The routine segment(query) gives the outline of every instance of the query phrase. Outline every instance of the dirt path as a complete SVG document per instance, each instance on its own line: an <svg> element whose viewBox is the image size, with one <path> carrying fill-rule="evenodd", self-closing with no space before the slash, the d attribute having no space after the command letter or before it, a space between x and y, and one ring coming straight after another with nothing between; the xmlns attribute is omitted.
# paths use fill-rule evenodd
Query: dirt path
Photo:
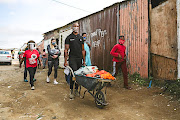
<svg viewBox="0 0 180 120"><path fill-rule="evenodd" d="M160 94L162 90L159 88L154 88L148 89L145 87L141 87L136 85L132 85L133 90L126 90L116 83L111 87L108 88L107 95L107 101L110 104L103 109L98 109L95 105L93 97L87 93L84 99L76 98L73 100L69 100L69 87L66 82L64 78L63 70L58 70L58 81L61 83L57 85L53 85L53 83L46 83L46 79L47 69L43 70L37 70L36 78L37 80L35 84L36 89L34 91L30 90L29 83L23 82L23 68L21 69L14 65L10 66L0 65L0 120L41 120L50 120L54 119L61 120L180 120L180 106L177 101L173 101L171 97Z"/></svg>

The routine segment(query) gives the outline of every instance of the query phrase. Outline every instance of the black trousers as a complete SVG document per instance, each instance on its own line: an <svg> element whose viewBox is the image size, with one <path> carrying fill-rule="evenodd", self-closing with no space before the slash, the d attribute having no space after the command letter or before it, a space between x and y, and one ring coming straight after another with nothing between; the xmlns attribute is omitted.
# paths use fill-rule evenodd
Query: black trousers
<svg viewBox="0 0 180 120"><path fill-rule="evenodd" d="M57 77L57 71L59 64L59 59L54 59L56 60L48 61L48 75L49 77L52 71L52 67L54 66L54 79L58 78Z"/></svg>
<svg viewBox="0 0 180 120"><path fill-rule="evenodd" d="M25 66L24 73L24 79L27 79L27 73L26 62L24 62Z"/></svg>
<svg viewBox="0 0 180 120"><path fill-rule="evenodd" d="M31 87L34 86L34 82L33 79L35 75L37 67L32 68L34 67L28 67L27 69L29 72L30 77L30 81Z"/></svg>
<svg viewBox="0 0 180 120"><path fill-rule="evenodd" d="M78 70L81 66L82 68L82 59L80 58L70 58L69 61L69 65L72 69L74 71ZM72 76L71 74L70 81L70 89L73 89L74 81L72 81ZM78 85L79 84L75 83L75 89L78 89Z"/></svg>

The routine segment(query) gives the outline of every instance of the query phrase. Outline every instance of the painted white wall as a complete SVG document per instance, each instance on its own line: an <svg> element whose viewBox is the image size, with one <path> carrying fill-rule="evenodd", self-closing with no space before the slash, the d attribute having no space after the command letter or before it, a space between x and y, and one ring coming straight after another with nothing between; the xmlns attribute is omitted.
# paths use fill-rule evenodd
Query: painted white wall
<svg viewBox="0 0 180 120"><path fill-rule="evenodd" d="M51 37L50 39L44 40L44 49L46 50L46 54L47 52L48 54L47 47L50 43L51 41Z"/></svg>
<svg viewBox="0 0 180 120"><path fill-rule="evenodd" d="M178 0L176 1L177 13L177 43L178 47L177 45L178 51L178 63L176 64L178 64L177 68L178 70L178 74L177 78L180 79L180 0Z"/></svg>
<svg viewBox="0 0 180 120"><path fill-rule="evenodd" d="M72 29L70 29L63 32L60 32L59 35L59 48L61 52L61 55L59 61L59 66L62 68L64 68L64 53L65 45L65 41L66 37L72 33Z"/></svg>

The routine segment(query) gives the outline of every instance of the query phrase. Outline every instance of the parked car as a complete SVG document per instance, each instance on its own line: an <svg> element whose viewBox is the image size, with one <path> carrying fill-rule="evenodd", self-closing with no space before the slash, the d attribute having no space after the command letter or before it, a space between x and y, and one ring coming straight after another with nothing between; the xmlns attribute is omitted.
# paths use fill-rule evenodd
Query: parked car
<svg viewBox="0 0 180 120"><path fill-rule="evenodd" d="M0 54L0 63L8 63L10 66L12 63L12 56L10 51L2 51L1 49Z"/></svg>

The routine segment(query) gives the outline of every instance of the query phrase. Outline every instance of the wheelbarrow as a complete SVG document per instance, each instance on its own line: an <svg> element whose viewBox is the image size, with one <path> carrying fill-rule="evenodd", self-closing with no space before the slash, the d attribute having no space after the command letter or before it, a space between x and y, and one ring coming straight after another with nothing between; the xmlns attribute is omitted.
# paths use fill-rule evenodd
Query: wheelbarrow
<svg viewBox="0 0 180 120"><path fill-rule="evenodd" d="M76 83L77 82L80 87L79 94L82 95L80 94L81 90L81 86L83 86L86 90L84 92L83 96L81 96L82 100L85 96L85 93L88 92L94 97L96 106L101 109L105 106L109 104L106 101L106 94L107 86L111 81L112 83L112 80L106 79L97 78L93 77L89 77L81 75L78 75L74 74L73 70L69 67L73 76L72 81L73 79ZM101 90L105 87L105 91L104 94Z"/></svg>

